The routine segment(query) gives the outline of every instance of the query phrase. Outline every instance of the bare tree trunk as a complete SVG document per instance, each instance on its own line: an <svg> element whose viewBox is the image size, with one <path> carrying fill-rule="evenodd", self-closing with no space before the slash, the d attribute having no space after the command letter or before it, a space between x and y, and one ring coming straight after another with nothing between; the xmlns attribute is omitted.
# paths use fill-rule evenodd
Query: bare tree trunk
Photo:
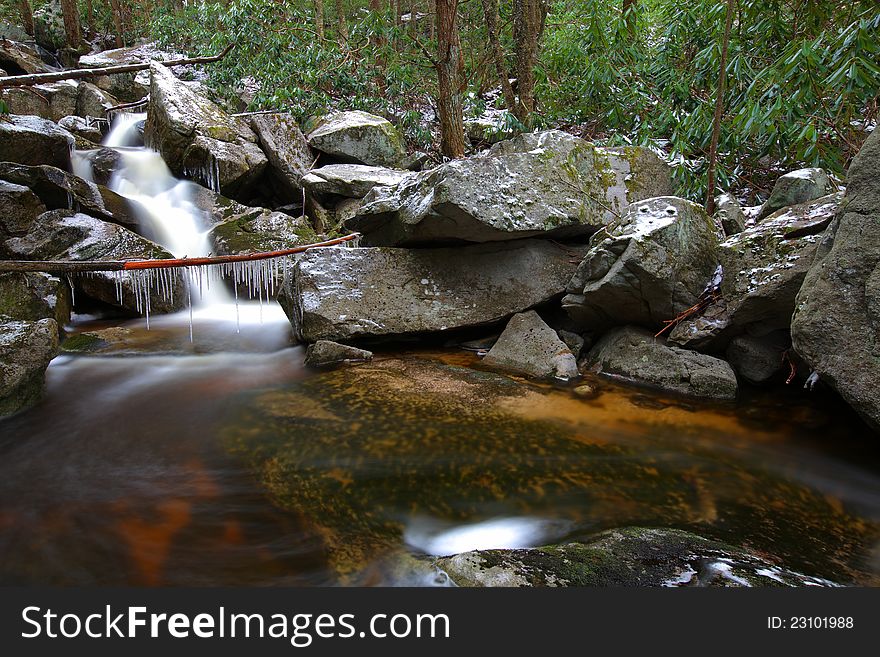
<svg viewBox="0 0 880 657"><path fill-rule="evenodd" d="M458 0L435 0L436 10L436 26L438 45L438 59L435 65L438 76L438 110L441 132L441 150L444 155L451 158L464 157L465 149L462 100L463 60L457 22Z"/></svg>
<svg viewBox="0 0 880 657"><path fill-rule="evenodd" d="M87 0L87 28L89 33L90 39L95 33L95 21L94 4L93 0Z"/></svg>
<svg viewBox="0 0 880 657"><path fill-rule="evenodd" d="M341 46L344 45L348 42L348 29L344 6L344 0L335 0L336 11L337 15L337 38Z"/></svg>
<svg viewBox="0 0 880 657"><path fill-rule="evenodd" d="M33 36L34 32L34 25L33 12L29 0L20 0L20 18L24 29L27 34Z"/></svg>
<svg viewBox="0 0 880 657"><path fill-rule="evenodd" d="M540 39L543 32L547 11L546 0L514 0L514 20L513 27L517 72L518 102L513 114L527 127L531 121L530 117L535 109L535 67L537 63Z"/></svg>
<svg viewBox="0 0 880 657"><path fill-rule="evenodd" d="M318 39L323 40L324 38L324 11L323 0L314 0L314 15L315 31Z"/></svg>
<svg viewBox="0 0 880 657"><path fill-rule="evenodd" d="M735 0L728 0L726 14L726 21L722 44L719 76L709 155L706 205L706 210L709 215L713 215L715 210L715 195L718 145L720 137L721 122L724 106L724 99L726 83L726 71L728 50L733 17Z"/></svg>
<svg viewBox="0 0 880 657"><path fill-rule="evenodd" d="M117 47L121 48L125 46L124 37L124 26L121 6L120 5L119 0L109 0L114 24L114 28L116 32L115 38Z"/></svg>
<svg viewBox="0 0 880 657"><path fill-rule="evenodd" d="M499 27L499 0L482 0L487 28L487 34L506 105L510 111L515 111L517 105L508 70L500 40Z"/></svg>
<svg viewBox="0 0 880 657"><path fill-rule="evenodd" d="M76 0L61 0L61 5L64 25L67 43L71 48L78 48L82 40L78 9Z"/></svg>

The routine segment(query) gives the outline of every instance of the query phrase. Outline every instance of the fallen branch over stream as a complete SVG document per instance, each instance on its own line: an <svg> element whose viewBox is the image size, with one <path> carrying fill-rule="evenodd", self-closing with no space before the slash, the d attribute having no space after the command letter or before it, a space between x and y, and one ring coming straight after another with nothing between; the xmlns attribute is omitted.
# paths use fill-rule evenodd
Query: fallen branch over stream
<svg viewBox="0 0 880 657"><path fill-rule="evenodd" d="M85 79L123 73L136 72L149 69L152 61L133 64L127 64L85 69L73 69L54 72L0 77L0 88L17 87L24 87L73 79ZM154 60L168 67L212 63L221 60L231 51L235 44L233 42L217 55L164 61Z"/></svg>
<svg viewBox="0 0 880 657"><path fill-rule="evenodd" d="M194 267L239 262L247 262L277 258L304 252L312 249L329 247L352 241L360 237L359 233L352 234L322 242L308 244L277 251L243 254L171 259L67 261L46 261L0 260L0 272L37 272L69 274L74 273L112 271L128 271Z"/></svg>

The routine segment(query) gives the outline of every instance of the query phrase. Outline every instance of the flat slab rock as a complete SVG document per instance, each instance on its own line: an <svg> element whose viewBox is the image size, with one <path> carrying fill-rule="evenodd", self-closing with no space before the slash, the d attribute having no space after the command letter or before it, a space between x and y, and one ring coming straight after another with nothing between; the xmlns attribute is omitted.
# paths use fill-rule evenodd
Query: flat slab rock
<svg viewBox="0 0 880 657"><path fill-rule="evenodd" d="M435 560L434 565L446 573L455 585L467 587L561 587L568 586L707 587L759 587L838 586L830 581L792 571L746 550L680 530L628 527L599 533L586 542L527 549L499 549L468 552Z"/></svg>
<svg viewBox="0 0 880 657"><path fill-rule="evenodd" d="M511 243L435 249L354 248L338 247L315 250L303 254L282 289L279 300L297 332L304 341L313 342L321 339L343 341L366 336L391 336L439 331L494 323L547 301L561 293L583 254L583 248L566 246L542 240L524 240Z"/></svg>
<svg viewBox="0 0 880 657"><path fill-rule="evenodd" d="M323 167L309 171L302 179L302 184L310 193L321 195L336 195L354 198L361 198L367 195L374 187L397 185L413 173L406 171L365 165L345 164L336 164Z"/></svg>
<svg viewBox="0 0 880 657"><path fill-rule="evenodd" d="M591 349L586 359L586 366L598 373L678 394L697 397L726 400L735 399L737 392L737 380L734 371L726 361L693 351L667 346L663 338L655 338L653 334L640 328L625 327L610 331Z"/></svg>
<svg viewBox="0 0 880 657"><path fill-rule="evenodd" d="M551 327L547 325L535 311L527 311L513 316L497 341L481 362L491 367L536 378L553 378L566 380L576 378L579 374L575 357L569 348Z"/></svg>

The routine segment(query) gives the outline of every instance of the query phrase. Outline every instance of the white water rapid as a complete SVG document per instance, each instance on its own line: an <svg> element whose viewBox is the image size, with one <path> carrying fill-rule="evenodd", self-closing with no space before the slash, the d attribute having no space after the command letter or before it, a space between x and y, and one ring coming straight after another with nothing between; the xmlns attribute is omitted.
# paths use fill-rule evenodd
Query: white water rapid
<svg viewBox="0 0 880 657"><path fill-rule="evenodd" d="M177 258L211 256L212 246L208 236L209 217L195 202L196 183L175 178L159 153L143 146L137 127L146 118L145 114L121 113L116 115L113 125L103 144L119 153L119 160L109 182L109 188L132 201L144 234L164 247ZM287 324L288 320L274 299L276 281L280 279L288 263L286 259L242 262L202 267L166 269L119 273L131 278L141 311L150 325L150 294L173 294L173 277L182 277L188 288L189 310L160 318L163 325L179 322L187 315L192 336L192 320L234 322L235 330L240 332L242 324ZM93 182L90 152L75 152L73 157L74 173ZM240 288L247 290L248 297L256 302L240 302L237 295ZM222 279L230 279L235 294L234 298Z"/></svg>

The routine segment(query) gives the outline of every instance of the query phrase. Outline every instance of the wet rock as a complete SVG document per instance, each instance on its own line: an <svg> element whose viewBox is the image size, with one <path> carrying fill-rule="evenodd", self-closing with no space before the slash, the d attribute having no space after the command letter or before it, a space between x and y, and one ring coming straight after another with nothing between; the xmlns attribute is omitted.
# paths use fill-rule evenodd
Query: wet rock
<svg viewBox="0 0 880 657"><path fill-rule="evenodd" d="M743 335L733 338L727 348L726 355L728 361L740 377L752 384L763 384L772 380L782 371L784 362L784 354L790 347L790 342L787 331L779 331L764 336L758 337Z"/></svg>
<svg viewBox="0 0 880 657"><path fill-rule="evenodd" d="M66 36L60 0L50 0L34 12L33 16L34 22L34 38L39 45L51 51L57 51L66 45Z"/></svg>
<svg viewBox="0 0 880 657"><path fill-rule="evenodd" d="M829 384L875 428L880 428L880 280L880 179L880 132L874 130L849 168L846 193L840 214L829 227L797 297L791 329L794 347L825 383Z"/></svg>
<svg viewBox="0 0 880 657"><path fill-rule="evenodd" d="M308 134L308 142L315 149L342 161L373 166L390 167L402 167L407 159L403 139L393 125L386 119L360 111L345 111L331 114L321 118L317 124Z"/></svg>
<svg viewBox="0 0 880 657"><path fill-rule="evenodd" d="M353 198L363 198L376 186L394 186L399 184L411 174L410 172L366 165L339 164L326 166L310 171L303 179L303 185L310 193L318 195L335 195Z"/></svg>
<svg viewBox="0 0 880 657"><path fill-rule="evenodd" d="M145 133L145 140L159 151L175 175L192 178L210 188L231 197L246 195L266 168L267 159L258 145L256 135L243 121L228 115L214 103L192 91L186 84L174 77L170 70L154 62L151 66L151 89Z"/></svg>
<svg viewBox="0 0 880 657"><path fill-rule="evenodd" d="M729 236L737 234L741 232L745 229L746 219L745 213L736 198L730 194L723 194L716 198L717 209L715 215L725 235Z"/></svg>
<svg viewBox="0 0 880 657"><path fill-rule="evenodd" d="M74 136L53 122L36 116L10 115L7 121L0 121L0 162L12 162L30 165L40 165L44 164L66 169L70 169L70 152L75 142Z"/></svg>
<svg viewBox="0 0 880 657"><path fill-rule="evenodd" d="M594 372L679 394L712 399L735 399L737 390L737 381L734 371L726 361L703 354L667 345L662 338L656 338L649 332L633 326L612 330L601 338L588 354L585 365Z"/></svg>
<svg viewBox="0 0 880 657"><path fill-rule="evenodd" d="M527 134L497 144L480 156L449 162L407 178L396 187L377 187L367 196L361 213L346 225L363 233L366 245L399 245L437 241L498 241L537 236L558 238L585 236L612 222L632 201L672 193L669 167L650 152L641 149L605 150L560 131Z"/></svg>
<svg viewBox="0 0 880 657"><path fill-rule="evenodd" d="M107 110L119 104L119 101L109 93L101 89L92 83L85 81L80 81L76 109L76 114L81 117L86 118L90 117L95 118L107 118Z"/></svg>
<svg viewBox="0 0 880 657"><path fill-rule="evenodd" d="M100 143L103 137L102 131L99 126L91 121L80 116L65 116L59 120L59 126L67 130L73 134L95 143Z"/></svg>
<svg viewBox="0 0 880 657"><path fill-rule="evenodd" d="M172 258L171 254L158 245L119 225L69 210L52 210L36 218L25 235L6 239L2 245L11 258L30 260L107 260ZM98 272L93 275L73 277L77 292L111 305L133 312L139 312L132 277L129 273L122 274L120 279L110 272ZM174 301L166 300L157 292L151 292L151 306L154 313L170 312L182 308L187 300L182 280L174 280ZM122 300L117 299L117 282L122 287Z"/></svg>
<svg viewBox="0 0 880 657"><path fill-rule="evenodd" d="M212 228L209 235L218 254L232 254L275 251L282 250L319 241L316 233L306 219L262 208L252 208L236 204L225 209L226 220Z"/></svg>
<svg viewBox="0 0 880 657"><path fill-rule="evenodd" d="M759 221L781 209L811 201L825 196L833 192L833 186L826 172L820 168L806 168L787 173L780 177L775 184L770 196L761 208L758 217Z"/></svg>
<svg viewBox="0 0 880 657"><path fill-rule="evenodd" d="M567 380L579 377L576 359L569 348L535 311L513 315L497 341L484 358L483 363L491 367L536 378L553 378Z"/></svg>
<svg viewBox="0 0 880 657"><path fill-rule="evenodd" d="M106 188L51 166L30 166L0 162L0 179L31 189L48 210L65 209L76 209L107 221L119 224L135 231L139 230L138 209L136 203ZM0 216L0 223L5 223L4 219ZM10 227L6 226L7 232L11 232Z"/></svg>
<svg viewBox="0 0 880 657"><path fill-rule="evenodd" d="M0 316L22 321L37 321L43 319L53 319L60 328L69 321L71 309L70 291L68 285L55 276L40 272L12 272L0 274Z"/></svg>
<svg viewBox="0 0 880 657"><path fill-rule="evenodd" d="M576 358L580 357L581 352L586 345L586 341L584 337L571 331L563 330L559 330L558 335L567 346Z"/></svg>
<svg viewBox="0 0 880 657"><path fill-rule="evenodd" d="M619 221L592 239L589 250L567 288L568 294L561 303L578 327L585 330L598 331L608 327L627 323L659 328L667 321L694 305L718 265L718 241L714 223L697 204L674 197L660 197L634 203Z"/></svg>
<svg viewBox="0 0 880 657"><path fill-rule="evenodd" d="M326 248L303 253L279 298L294 327L306 342L322 339L345 341L362 336L391 336L439 331L494 323L542 303L561 293L583 252L581 248L567 247L544 241L527 240L510 243L452 248L410 250L386 248Z"/></svg>
<svg viewBox="0 0 880 657"><path fill-rule="evenodd" d="M58 325L54 319L42 319L35 321L27 321L15 320L0 316L0 417L14 414L34 405L40 399L44 383L45 371L50 361L58 354Z"/></svg>
<svg viewBox="0 0 880 657"><path fill-rule="evenodd" d="M79 86L76 80L66 80L57 82L26 87L6 89L4 96L11 113L16 114L37 116L56 122L66 116L76 114L79 91Z"/></svg>
<svg viewBox="0 0 880 657"><path fill-rule="evenodd" d="M19 75L49 72L54 69L41 59L39 52L24 43L4 40L0 42L0 67L9 75ZM3 91L5 100L6 94L11 90L7 89Z"/></svg>
<svg viewBox="0 0 880 657"><path fill-rule="evenodd" d="M744 333L758 336L789 328L797 294L812 263L822 233L838 211L842 195L838 193L777 212L758 224L727 239L718 249L718 258L723 267L724 275L721 287L721 299L698 317L681 322L670 334L670 341L689 348L723 350L731 338Z"/></svg>
<svg viewBox="0 0 880 657"><path fill-rule="evenodd" d="M629 527L600 533L587 542L529 549L473 551L439 559L434 562L459 586L541 587L545 586L730 587L759 587L837 586L830 581L794 572L746 550L680 530Z"/></svg>
<svg viewBox="0 0 880 657"><path fill-rule="evenodd" d="M15 184L4 180L0 180L0 233L4 238L26 233L33 219L47 210L46 206L42 202L27 186Z"/></svg>
<svg viewBox="0 0 880 657"><path fill-rule="evenodd" d="M313 367L320 367L349 362L362 362L372 360L373 356L372 352L354 347L326 340L320 340L308 346L305 357L305 365Z"/></svg>
<svg viewBox="0 0 880 657"><path fill-rule="evenodd" d="M269 163L269 172L273 179L284 191L283 195L287 203L300 197L302 190L301 178L312 168L314 158L311 149L293 117L288 114L266 114L253 116L250 121L250 126L256 135Z"/></svg>

